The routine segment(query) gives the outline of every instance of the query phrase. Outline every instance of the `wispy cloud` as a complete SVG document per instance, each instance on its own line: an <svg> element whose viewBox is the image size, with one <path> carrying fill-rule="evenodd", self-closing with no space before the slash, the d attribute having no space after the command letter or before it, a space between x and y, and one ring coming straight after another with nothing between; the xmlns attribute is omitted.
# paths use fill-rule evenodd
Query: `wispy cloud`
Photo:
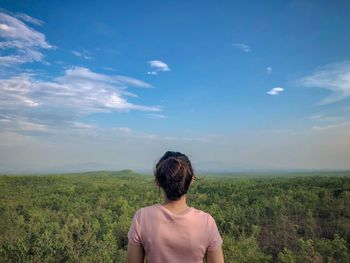
<svg viewBox="0 0 350 263"><path fill-rule="evenodd" d="M85 53L87 52L84 52L84 53L72 50L71 53L76 56L79 57L83 58L87 60L91 60L93 58Z"/></svg>
<svg viewBox="0 0 350 263"><path fill-rule="evenodd" d="M1 113L0 118L0 126L2 131L26 132L28 131L35 132L43 132L48 130L47 126L44 124L34 121L36 120L31 120L30 118L17 116L9 115L2 115Z"/></svg>
<svg viewBox="0 0 350 263"><path fill-rule="evenodd" d="M95 128L95 125L93 125L86 123L75 121L71 123L71 127L79 129L91 129Z"/></svg>
<svg viewBox="0 0 350 263"><path fill-rule="evenodd" d="M283 89L285 88L279 87L274 87L276 88L272 88L269 92L268 90L267 94L272 95L278 95L285 90Z"/></svg>
<svg viewBox="0 0 350 263"><path fill-rule="evenodd" d="M268 74L272 74L272 67L268 66L266 69L266 73Z"/></svg>
<svg viewBox="0 0 350 263"><path fill-rule="evenodd" d="M151 119L164 119L167 117L163 114L150 113L145 115L147 116L147 117Z"/></svg>
<svg viewBox="0 0 350 263"><path fill-rule="evenodd" d="M327 122L331 123L332 122L336 122L344 120L344 117L338 116L328 116L321 114L317 114L310 116L309 119L314 121L321 122Z"/></svg>
<svg viewBox="0 0 350 263"><path fill-rule="evenodd" d="M0 12L0 38L3 41L0 41L0 50L6 50L7 55L0 56L0 64L3 66L9 66L38 61L43 61L44 55L40 50L45 49L51 49L54 47L46 41L45 35L31 28L17 18L3 12ZM34 18L29 17L29 16L25 18L29 20ZM25 14L22 14L22 20Z"/></svg>
<svg viewBox="0 0 350 263"><path fill-rule="evenodd" d="M0 107L20 106L25 107L53 107L51 106L71 108L80 113L118 110L123 111L127 110L160 111L159 107L134 104L127 101L125 97L130 94L124 90L129 86L142 87L151 87L148 83L130 77L122 76L112 76L94 72L86 68L80 67L73 67L66 70L63 76L58 77L50 81L45 81L38 79L35 75L24 74L6 79L2 79L0 83L0 94L4 100L0 102Z"/></svg>
<svg viewBox="0 0 350 263"><path fill-rule="evenodd" d="M115 131L128 134L132 133L132 129L127 127L115 127L111 129L114 131Z"/></svg>
<svg viewBox="0 0 350 263"><path fill-rule="evenodd" d="M251 50L250 46L246 45L248 44L240 43L233 43L233 46L243 51L244 52L251 52Z"/></svg>
<svg viewBox="0 0 350 263"><path fill-rule="evenodd" d="M44 23L43 21L36 18L34 18L26 14L22 13L18 13L13 15L15 16L15 17L25 22L26 22L39 26L43 25Z"/></svg>
<svg viewBox="0 0 350 263"><path fill-rule="evenodd" d="M312 130L318 131L334 129L344 128L350 126L350 121L343 121L345 122L341 122L333 124L326 125L320 126L314 126L313 125Z"/></svg>
<svg viewBox="0 0 350 263"><path fill-rule="evenodd" d="M61 125L69 125L76 128L89 128L78 121L80 116L100 112L127 111L134 110L150 112L157 112L162 110L159 106L150 106L133 103L127 100L128 97L137 97L136 95L127 91L127 88L131 86L142 88L149 88L149 84L140 80L125 76L117 75L108 75L94 72L86 68L80 67L71 67L65 71L63 75L49 80L42 80L36 75L23 73L17 76L0 79L0 108L1 112L10 114L15 118L27 118L30 116L36 119L37 123L44 123L48 126L58 120ZM49 118L45 117L49 114Z"/></svg>
<svg viewBox="0 0 350 263"><path fill-rule="evenodd" d="M131 87L142 88L152 88L150 84L138 79L128 76L97 73L85 67L73 66L65 69L60 76L48 76L43 72L32 70L25 70L17 74L18 67L11 67L30 62L45 62L42 50L55 48L46 41L45 35L28 26L25 22L37 25L43 25L42 21L21 13L15 14L0 10L0 50L6 50L0 58L0 66L6 66L16 70L9 75L6 68L0 76L0 126L2 131L12 131L48 132L68 129L77 131L96 128L98 124L94 125L81 121L81 116L96 113L124 112L133 110L149 112L161 112L161 106L150 106L129 101L139 98L136 94L127 90ZM152 61L151 66L156 72L163 71L171 70L163 61ZM85 59L92 59L86 51L80 52L73 49L72 54ZM128 132L127 128L122 128L118 131ZM43 73L46 78L41 78Z"/></svg>
<svg viewBox="0 0 350 263"><path fill-rule="evenodd" d="M109 71L116 72L114 71L118 71L114 68L105 66L106 67L102 67L102 69Z"/></svg>
<svg viewBox="0 0 350 263"><path fill-rule="evenodd" d="M159 71L160 72L164 72L171 71L170 67L164 62L159 60L153 60L148 62L150 66L153 70L153 71L146 72L148 73L146 74L153 75L157 75Z"/></svg>
<svg viewBox="0 0 350 263"><path fill-rule="evenodd" d="M331 94L327 97L320 101L320 104L328 104L340 101L346 99L350 98L350 61L345 61L347 62L329 64L319 68L315 72L308 76L302 77L295 82L300 85L305 87L320 88L328 90Z"/></svg>
<svg viewBox="0 0 350 263"><path fill-rule="evenodd" d="M150 75L157 75L159 74L155 71L148 71L147 74Z"/></svg>

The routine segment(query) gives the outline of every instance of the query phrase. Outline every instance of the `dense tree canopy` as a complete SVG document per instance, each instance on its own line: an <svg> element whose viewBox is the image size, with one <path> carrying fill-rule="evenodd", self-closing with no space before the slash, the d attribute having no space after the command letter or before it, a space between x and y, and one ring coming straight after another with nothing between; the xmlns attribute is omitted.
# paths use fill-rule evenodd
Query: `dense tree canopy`
<svg viewBox="0 0 350 263"><path fill-rule="evenodd" d="M162 195L155 186L152 177L139 175L129 171L39 176L0 176L0 262L124 262L126 256L127 234L133 215L138 208L162 202ZM215 219L224 241L225 262L279 262L283 263L302 262L350 262L350 173L336 176L260 177L206 177L196 181L188 195L189 204L194 207L211 213Z"/></svg>

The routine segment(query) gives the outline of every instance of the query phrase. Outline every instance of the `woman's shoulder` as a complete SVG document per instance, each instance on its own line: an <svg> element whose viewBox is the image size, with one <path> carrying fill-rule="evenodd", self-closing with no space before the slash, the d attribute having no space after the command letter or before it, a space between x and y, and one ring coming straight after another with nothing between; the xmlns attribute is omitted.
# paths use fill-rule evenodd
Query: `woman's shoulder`
<svg viewBox="0 0 350 263"><path fill-rule="evenodd" d="M156 204L152 205L139 208L135 213L135 215L139 215L140 217L140 215L149 213L153 212L158 209L159 204Z"/></svg>
<svg viewBox="0 0 350 263"><path fill-rule="evenodd" d="M202 217L202 218L207 220L209 221L213 221L214 219L210 213L199 209L197 209L193 207L191 207L194 214L195 213L198 217Z"/></svg>
<svg viewBox="0 0 350 263"><path fill-rule="evenodd" d="M210 224L216 221L214 219L212 216L209 212L204 211L191 206L183 213L177 214L173 214L166 209L160 204L153 204L155 205L146 206L138 209L135 214L136 217L148 217L157 214L162 213L171 214L172 216L179 217L187 217L187 216L193 219L196 219L205 223L209 223Z"/></svg>
<svg viewBox="0 0 350 263"><path fill-rule="evenodd" d="M151 205L139 208L139 210L143 212L153 210L159 209L157 208L161 205L159 204L154 204L152 205Z"/></svg>

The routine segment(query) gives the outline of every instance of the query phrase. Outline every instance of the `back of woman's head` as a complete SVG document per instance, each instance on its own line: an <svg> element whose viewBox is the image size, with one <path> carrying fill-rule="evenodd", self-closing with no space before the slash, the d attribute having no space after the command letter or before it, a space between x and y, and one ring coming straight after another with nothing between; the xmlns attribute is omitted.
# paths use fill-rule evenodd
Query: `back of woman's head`
<svg viewBox="0 0 350 263"><path fill-rule="evenodd" d="M155 170L155 178L159 186L164 190L166 195L169 200L177 200L183 195L187 193L189 187L194 176L192 166L190 161L186 155L179 152L175 152L167 151L163 156L156 165Z"/></svg>

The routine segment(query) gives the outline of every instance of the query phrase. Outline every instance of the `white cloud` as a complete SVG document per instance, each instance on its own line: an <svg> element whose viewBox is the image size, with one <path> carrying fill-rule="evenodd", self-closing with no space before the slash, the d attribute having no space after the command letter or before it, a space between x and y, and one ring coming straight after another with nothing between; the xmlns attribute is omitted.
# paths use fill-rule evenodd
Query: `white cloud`
<svg viewBox="0 0 350 263"><path fill-rule="evenodd" d="M44 25L43 24L44 22L43 21L32 17L26 14L22 13L18 13L14 15L17 18L21 19L21 20L38 26Z"/></svg>
<svg viewBox="0 0 350 263"><path fill-rule="evenodd" d="M150 88L151 85L143 81L130 77L119 75L110 75L98 73L93 72L87 68L83 67L72 67L67 69L64 76L56 79L56 80L61 81L66 81L67 79L70 81L78 81L84 79L88 81L94 81L103 82L111 84L116 85L120 88L125 88L129 86L144 88Z"/></svg>
<svg viewBox="0 0 350 263"><path fill-rule="evenodd" d="M167 64L166 63L159 60L153 60L148 62L150 66L150 67L154 69L154 71L147 72L149 73L147 74L153 75L157 75L157 74L159 71L164 72L170 71L171 70Z"/></svg>
<svg viewBox="0 0 350 263"><path fill-rule="evenodd" d="M331 92L331 94L320 102L320 104L328 104L340 101L346 99L350 98L350 61L345 61L347 62L329 64L318 69L312 74L308 76L303 77L297 80L296 83L305 87L320 88L325 89Z"/></svg>
<svg viewBox="0 0 350 263"><path fill-rule="evenodd" d="M76 51L72 50L74 51L71 51L72 54L78 57L79 57L83 58L87 60L91 60L92 58L92 57L87 55L87 54Z"/></svg>
<svg viewBox="0 0 350 263"><path fill-rule="evenodd" d="M266 69L267 74L271 74L272 72L272 67L268 66Z"/></svg>
<svg viewBox="0 0 350 263"><path fill-rule="evenodd" d="M23 107L35 107L39 106L39 102L35 99L30 96L30 93L35 90L31 90L32 84L33 84L30 79L31 78L29 74L21 74L20 76L16 76L8 79L0 79L0 97L2 98L0 102L0 109L15 109L13 110L19 109Z"/></svg>
<svg viewBox="0 0 350 263"><path fill-rule="evenodd" d="M160 114L150 113L146 115L148 118L155 119L164 119L167 117L163 114Z"/></svg>
<svg viewBox="0 0 350 263"><path fill-rule="evenodd" d="M159 74L155 71L150 71L146 73L149 75L157 75Z"/></svg>
<svg viewBox="0 0 350 263"><path fill-rule="evenodd" d="M0 24L0 30L7 31L11 30L10 29L10 27L6 24Z"/></svg>
<svg viewBox="0 0 350 263"><path fill-rule="evenodd" d="M267 94L272 95L278 95L285 90L281 87L276 87L267 92Z"/></svg>
<svg viewBox="0 0 350 263"><path fill-rule="evenodd" d="M90 129L95 128L95 126L90 124L80 122L76 121L74 122L72 122L71 125L73 128L82 129Z"/></svg>
<svg viewBox="0 0 350 263"><path fill-rule="evenodd" d="M10 66L27 63L30 62L38 61L42 61L44 56L43 55L41 52L35 50L31 50L27 49L22 51L18 54L7 55L5 56L0 56L0 65L5 66Z"/></svg>
<svg viewBox="0 0 350 263"><path fill-rule="evenodd" d="M45 35L29 27L21 21L16 18L4 13L0 12L0 37L6 40L1 42L0 47L3 48L18 48L33 47L37 47L46 49L53 48L45 39Z"/></svg>
<svg viewBox="0 0 350 263"><path fill-rule="evenodd" d="M2 131L14 131L21 132L25 131L40 132L46 131L49 129L44 124L36 122L26 117L22 117L9 115L0 115L0 126Z"/></svg>
<svg viewBox="0 0 350 263"><path fill-rule="evenodd" d="M322 114L316 114L311 116L308 118L314 121L321 122L327 122L331 123L332 122L336 122L344 120L344 117L336 116L326 116Z"/></svg>
<svg viewBox="0 0 350 263"><path fill-rule="evenodd" d="M45 35L29 27L24 23L15 17L4 13L0 11L0 39L3 39L0 42L0 50L6 50L8 53L8 55L0 56L0 62L2 66L8 66L30 62L38 61L42 61L44 56L39 50L42 49L51 49L54 47L48 43L45 38Z"/></svg>
<svg viewBox="0 0 350 263"><path fill-rule="evenodd" d="M111 67L103 67L101 68L108 71L112 71L113 72L117 71L117 70Z"/></svg>
<svg viewBox="0 0 350 263"><path fill-rule="evenodd" d="M123 133L127 133L128 134L132 133L132 129L131 129L127 127L116 127L112 128L112 130Z"/></svg>
<svg viewBox="0 0 350 263"><path fill-rule="evenodd" d="M143 87L151 87L148 83L129 77L117 75L113 76L94 72L86 68L78 67L73 67L66 70L62 76L49 80L42 80L36 75L23 73L17 76L0 79L0 109L3 114L8 113L15 117L28 118L28 116L35 118L39 124L49 122L53 125L60 125L65 126L67 122L73 122L73 126L77 128L89 128L86 125L78 122L79 116L100 112L127 111L134 110L150 112L157 112L162 110L159 106L149 106L128 102L128 97L137 97L136 95L127 91L128 86ZM60 123L54 123L57 118Z"/></svg>
<svg viewBox="0 0 350 263"><path fill-rule="evenodd" d="M118 75L114 77L115 80L119 82L119 84L121 84L135 87L150 88L151 86L151 85L143 81L130 77Z"/></svg>
<svg viewBox="0 0 350 263"><path fill-rule="evenodd" d="M312 130L317 131L327 130L334 129L340 130L340 128L344 128L350 126L350 121L343 121L345 122L341 122L333 124L326 125L320 126L314 126L313 125Z"/></svg>
<svg viewBox="0 0 350 263"><path fill-rule="evenodd" d="M247 45L243 43L233 43L233 46L245 52L251 52L251 50L250 46Z"/></svg>

